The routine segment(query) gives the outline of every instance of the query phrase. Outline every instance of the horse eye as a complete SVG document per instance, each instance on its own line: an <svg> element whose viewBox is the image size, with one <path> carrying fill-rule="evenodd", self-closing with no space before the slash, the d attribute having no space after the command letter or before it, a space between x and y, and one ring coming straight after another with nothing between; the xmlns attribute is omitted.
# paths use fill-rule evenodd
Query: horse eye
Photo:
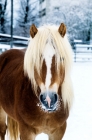
<svg viewBox="0 0 92 140"><path fill-rule="evenodd" d="M40 56L40 60L42 57L42 53Z"/></svg>
<svg viewBox="0 0 92 140"><path fill-rule="evenodd" d="M53 41L52 39L51 42L53 46L54 50L55 48Z"/></svg>
<svg viewBox="0 0 92 140"><path fill-rule="evenodd" d="M48 42L48 38L46 41L46 45Z"/></svg>
<svg viewBox="0 0 92 140"><path fill-rule="evenodd" d="M62 61L62 58L60 56L60 61Z"/></svg>
<svg viewBox="0 0 92 140"><path fill-rule="evenodd" d="M60 61L64 61L64 57L61 58L60 56Z"/></svg>
<svg viewBox="0 0 92 140"><path fill-rule="evenodd" d="M64 57L62 57L63 62L64 61Z"/></svg>

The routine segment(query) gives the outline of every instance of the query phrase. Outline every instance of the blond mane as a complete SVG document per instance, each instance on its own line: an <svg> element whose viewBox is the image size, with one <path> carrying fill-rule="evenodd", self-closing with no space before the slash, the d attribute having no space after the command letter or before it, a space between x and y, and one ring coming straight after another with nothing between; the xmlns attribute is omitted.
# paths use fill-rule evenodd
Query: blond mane
<svg viewBox="0 0 92 140"><path fill-rule="evenodd" d="M63 39L58 31L58 27L54 25L52 26L48 25L50 26L43 26L39 28L38 27L38 31L35 37L34 38L30 38L30 41L27 49L25 54L24 61L24 73L28 75L29 79L30 79L34 89L37 91L37 87L38 87L35 80L34 75L34 68L35 66L40 76L41 65L42 67L43 58L41 57L44 51L44 48L46 44L46 42L49 36L53 39L56 45L57 52L58 52L56 57L60 56L62 58L63 56L64 60L65 72L65 77L64 82L63 82L61 91L62 93L62 97L64 102L64 106L68 105L69 110L72 104L73 95L72 86L70 75L72 63L72 52L71 47L68 40L66 34Z"/></svg>

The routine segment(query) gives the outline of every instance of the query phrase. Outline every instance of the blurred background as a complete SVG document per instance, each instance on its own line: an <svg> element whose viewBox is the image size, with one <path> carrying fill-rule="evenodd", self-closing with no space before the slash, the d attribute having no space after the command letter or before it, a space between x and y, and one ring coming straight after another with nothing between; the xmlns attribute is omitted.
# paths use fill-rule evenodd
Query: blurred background
<svg viewBox="0 0 92 140"><path fill-rule="evenodd" d="M75 55L74 56L74 61L77 61L77 54L78 54L78 58L82 53L83 57L89 56L87 55L89 52L90 59L91 61L92 47L92 0L72 0L74 1L68 0L55 0L57 1L49 0L0 0L0 42L3 43L13 46L12 45L18 46L21 45L25 47L27 46L27 42L30 35L29 33L29 29L32 23L33 23L38 27L41 25L49 23L58 25L62 22L64 22L67 27L67 31L71 45L73 49ZM80 52L80 55L79 53L76 52Z"/></svg>

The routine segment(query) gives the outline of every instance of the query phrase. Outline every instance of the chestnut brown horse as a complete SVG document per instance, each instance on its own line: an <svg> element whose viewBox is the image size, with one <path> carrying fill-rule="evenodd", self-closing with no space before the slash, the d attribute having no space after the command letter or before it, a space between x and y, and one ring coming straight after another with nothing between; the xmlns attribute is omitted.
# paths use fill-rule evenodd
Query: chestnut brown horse
<svg viewBox="0 0 92 140"><path fill-rule="evenodd" d="M66 27L62 22L59 27L52 25L48 25L38 28L33 24L30 29L30 41L28 46L26 50L21 50L13 49L6 51L0 55L0 136L1 140L5 140L6 129L10 131L10 135L12 140L17 140L19 136L20 140L35 140L36 136L42 132L47 134L50 140L62 140L64 134L66 129L66 123L72 103L73 98L73 94L71 78L70 73L71 75L72 55L72 50L66 35ZM5 118L7 114L7 119Z"/></svg>

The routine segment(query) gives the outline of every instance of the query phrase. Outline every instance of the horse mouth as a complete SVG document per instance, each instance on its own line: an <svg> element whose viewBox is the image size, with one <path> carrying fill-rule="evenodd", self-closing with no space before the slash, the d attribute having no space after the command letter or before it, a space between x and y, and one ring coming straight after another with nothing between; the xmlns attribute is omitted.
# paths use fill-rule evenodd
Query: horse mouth
<svg viewBox="0 0 92 140"><path fill-rule="evenodd" d="M39 106L40 110L48 113L53 113L59 110L61 105L62 105L62 99L59 99L55 104L51 104L50 107L46 101L44 105L42 102L37 103L37 106Z"/></svg>
<svg viewBox="0 0 92 140"><path fill-rule="evenodd" d="M48 106L48 108L43 105L41 107L43 111L48 112L55 112L56 110L56 106L52 106L49 108Z"/></svg>

